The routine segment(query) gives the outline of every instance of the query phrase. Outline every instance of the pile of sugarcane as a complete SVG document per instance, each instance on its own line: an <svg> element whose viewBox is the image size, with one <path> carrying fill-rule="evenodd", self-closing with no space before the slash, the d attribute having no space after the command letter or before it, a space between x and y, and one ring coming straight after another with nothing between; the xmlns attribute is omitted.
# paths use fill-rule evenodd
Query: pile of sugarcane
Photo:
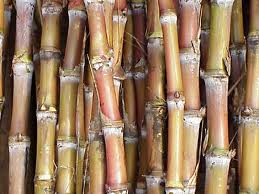
<svg viewBox="0 0 259 194"><path fill-rule="evenodd" d="M141 0L0 0L0 116L1 120L0 143L0 193L17 194L128 194L192 194L196 193L215 194L237 193L244 194L259 194L259 0L253 0Z"/></svg>

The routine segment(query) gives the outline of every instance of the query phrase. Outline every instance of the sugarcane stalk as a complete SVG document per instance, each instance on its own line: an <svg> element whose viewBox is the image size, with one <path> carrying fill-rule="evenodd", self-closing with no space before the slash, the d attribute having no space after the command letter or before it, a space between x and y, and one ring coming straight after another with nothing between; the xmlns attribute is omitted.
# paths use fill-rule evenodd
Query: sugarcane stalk
<svg viewBox="0 0 259 194"><path fill-rule="evenodd" d="M229 47L230 31L231 13L233 1L231 0L226 1L212 0L211 3L210 33L209 42L208 59L206 65L206 71L203 76L205 82L206 90L207 114L207 125L209 133L206 155L206 169L205 192L206 194L219 193L227 193L227 183L230 161L233 156L233 152L229 151L228 128L228 103L227 105L228 97L228 77L230 74L230 58L228 49Z"/></svg>
<svg viewBox="0 0 259 194"><path fill-rule="evenodd" d="M136 186L137 171L138 151L138 133L136 121L136 115L137 111L136 102L136 94L134 81L133 76L133 51L134 47L133 46L134 40L132 35L133 33L133 23L132 10L129 5L127 15L127 20L124 37L123 54L123 66L125 73L125 79L123 82L123 103L124 101L123 108L123 116L125 125L124 136L124 140L126 159L126 163L128 182L128 189L129 193L134 193Z"/></svg>
<svg viewBox="0 0 259 194"><path fill-rule="evenodd" d="M165 58L162 30L160 20L158 0L149 0L147 3L147 38L148 42L147 47L147 59L148 63L147 67L148 71L146 79L145 102L145 125L147 132L147 143L148 151L147 149L148 173L146 179L147 189L147 193L154 194L164 193L164 187L161 185L164 181L164 158L165 148L164 144L165 130L166 105L165 96L165 87L164 89L165 81L165 63L164 56Z"/></svg>
<svg viewBox="0 0 259 194"><path fill-rule="evenodd" d="M245 95L245 89L246 57L246 49L244 33L243 20L243 12L242 1L236 0L233 4L231 20L231 28L230 43L231 65L231 70L230 83L231 89L234 88L232 91L229 91L229 95L231 95L232 104L231 110L233 121L234 128L238 128L239 122L239 117L241 110L244 105ZM241 161L242 136L240 131L238 131L238 161ZM240 174L240 166L241 162L238 162L238 174Z"/></svg>
<svg viewBox="0 0 259 194"><path fill-rule="evenodd" d="M232 69L231 67L230 86L234 86L239 79L242 78L242 79L238 84L234 90L232 99L233 103L233 109L232 111L234 115L232 116L236 117L240 112L241 107L243 106L244 96L245 92L244 91L244 83L243 79L246 68L245 64L246 60L246 52L245 41L243 24L242 1L238 0L236 0L233 4L232 12L231 25L230 49L231 59Z"/></svg>
<svg viewBox="0 0 259 194"><path fill-rule="evenodd" d="M42 8L42 32L40 54L40 67L39 94L37 104L37 151L35 175L34 183L35 181L34 189L36 194L41 194L45 193L50 194L54 193L56 173L55 172L55 139L57 119L58 91L58 82L57 78L61 55L60 50L60 16L62 9L62 1L43 1Z"/></svg>
<svg viewBox="0 0 259 194"><path fill-rule="evenodd" d="M200 69L205 69L207 61L208 55L209 40L210 26L210 1L208 0L202 0L201 5L202 14L201 19L201 25L200 44ZM201 104L204 105L206 104L206 92L204 80L200 80L200 88Z"/></svg>
<svg viewBox="0 0 259 194"><path fill-rule="evenodd" d="M244 106L245 106L243 111L241 120L240 131L242 136L241 145L241 149L240 174L240 193L244 194L247 193L256 193L259 191L259 187L258 180L259 182L258 169L259 156L257 152L259 147L258 118L259 120L258 114L259 102L258 104L259 94L257 88L258 79L259 57L259 24L257 19L259 15L258 14L259 6L258 1L250 0L250 8L249 12L250 16L249 21L249 30L247 42L247 73L246 92Z"/></svg>
<svg viewBox="0 0 259 194"><path fill-rule="evenodd" d="M140 132L139 145L139 166L137 182L136 189L136 193L141 193L145 192L146 188L145 178L144 175L147 175L147 141L146 130L143 124L144 122L145 98L145 80L146 74L145 76L146 60L146 42L145 38L146 24L145 3L143 0L131 1L132 12L133 18L133 26L134 48L134 54L133 52L134 57L133 61L134 65L134 70L133 68L134 73L133 75L135 86L137 109L137 127Z"/></svg>
<svg viewBox="0 0 259 194"><path fill-rule="evenodd" d="M84 5L83 1L70 1L68 5L69 24L66 48L64 60L63 67L60 71L60 98L59 121L59 125L57 141L58 155L58 166L56 188L56 193L64 194L67 193L76 193L76 157L77 153L76 130L76 116L77 98L77 94L80 77L80 66L84 35L86 16L84 9ZM84 147L84 145L79 145L79 148Z"/></svg>
<svg viewBox="0 0 259 194"><path fill-rule="evenodd" d="M84 193L101 193L99 194L105 193L105 187L106 169L105 152L105 148L103 134L101 129L101 125L99 108L99 104L96 91L94 87L93 78L91 74L90 67L89 67L87 75L87 81L85 89L85 116L87 116L85 124L88 125L87 131L88 137L89 146L86 160L85 164L87 168L85 175L86 183Z"/></svg>
<svg viewBox="0 0 259 194"><path fill-rule="evenodd" d="M125 156L123 141L123 124L117 101L113 77L112 57L109 47L106 32L105 19L102 2L85 0L85 3L87 10L89 20L90 44L90 61L96 85L100 108L102 126L102 130L104 135L106 152L107 175L106 178L106 193L123 193L127 192L127 180Z"/></svg>
<svg viewBox="0 0 259 194"><path fill-rule="evenodd" d="M202 12L201 21L201 32L200 37L201 41L200 48L200 52L201 56L200 61L200 67L203 69L205 69L207 61L208 55L209 40L210 26L210 1L208 0L202 0L201 5Z"/></svg>
<svg viewBox="0 0 259 194"><path fill-rule="evenodd" d="M30 104L31 88L33 68L32 57L32 39L31 39L33 15L34 11L35 1L33 0L16 0L16 9L17 13L16 18L16 25L15 52L13 60L13 77L14 81L13 92L13 106L12 113L11 128L9 134L9 143L8 141L9 149L9 194L17 193L18 194L25 194L27 182L26 173L28 162L28 156L30 147L29 126L29 116Z"/></svg>
<svg viewBox="0 0 259 194"><path fill-rule="evenodd" d="M84 163L85 155L88 144L87 138L87 134L85 128L85 114L84 109L85 111L84 98L84 75L85 69L84 71L85 65L85 49L86 33L84 33L83 45L82 50L81 58L80 71L80 78L77 95L76 117L76 125L77 147L76 168L76 192L77 194L81 194L83 192L84 176Z"/></svg>
<svg viewBox="0 0 259 194"><path fill-rule="evenodd" d="M184 127L184 145L183 168L184 189L185 193L195 193L196 185L197 174L198 164L197 155L198 147L199 131L200 125L202 118L202 112L200 99L199 76L200 54L200 42L199 38L200 34L200 15L201 1L192 0L186 1L179 0L179 14L179 36L180 58L181 68L183 80L183 84L185 100Z"/></svg>
<svg viewBox="0 0 259 194"><path fill-rule="evenodd" d="M113 48L113 60L114 80L115 91L116 95L118 105L119 104L120 100L120 94L121 82L124 78L124 74L123 70L121 66L122 55L123 41L124 33L127 20L126 11L126 7L120 7L119 11L117 10L116 9L117 6L115 6L115 9L113 15ZM116 1L115 4L118 4Z"/></svg>
<svg viewBox="0 0 259 194"><path fill-rule="evenodd" d="M160 14L160 21L162 26L165 54L166 69L167 91L168 122L168 139L167 162L166 189L166 193L183 193L183 158L184 154L183 149L183 126L184 106L185 100L183 94L183 86L182 79L180 62L178 41L177 26L177 17L175 9L175 5L170 1L163 0L159 0Z"/></svg>

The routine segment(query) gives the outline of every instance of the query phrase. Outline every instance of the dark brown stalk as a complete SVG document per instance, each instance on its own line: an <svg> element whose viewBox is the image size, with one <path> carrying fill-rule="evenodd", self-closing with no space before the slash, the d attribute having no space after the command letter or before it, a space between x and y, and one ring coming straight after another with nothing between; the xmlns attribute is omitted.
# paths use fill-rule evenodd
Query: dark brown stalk
<svg viewBox="0 0 259 194"><path fill-rule="evenodd" d="M199 75L200 55L200 42L199 38L200 34L200 11L201 5L199 0L187 0L189 1L179 0L179 7L178 11L179 15L179 36L180 58L181 68L182 72L185 101L184 128L184 146L183 167L183 171L184 187L185 193L195 193L198 166L197 155L200 124L202 119L201 105L200 100Z"/></svg>
<svg viewBox="0 0 259 194"><path fill-rule="evenodd" d="M16 27L15 50L15 54L13 60L13 78L14 82L13 91L13 101L11 127L9 134L9 194L25 194L27 182L26 181L26 173L27 169L28 161L27 162L30 147L29 126L29 115L30 105L31 87L33 70L32 55L32 40L31 38L33 18L35 2L34 0L17 0L16 3Z"/></svg>
<svg viewBox="0 0 259 194"><path fill-rule="evenodd" d="M58 89L58 69L60 65L60 16L62 9L62 1L43 1L42 8L42 32L40 54L40 70L39 91L37 111L37 156L36 158L35 183L34 189L36 194L54 194L55 182L55 136L57 120Z"/></svg>
<svg viewBox="0 0 259 194"><path fill-rule="evenodd" d="M249 30L247 42L247 80L246 85L245 106L242 115L240 129L242 140L240 141L241 145L240 170L240 194L257 193L259 190L259 167L258 169L259 156L258 152L259 146L259 135L258 131L259 127L258 123L259 119L259 105L258 101L259 97L258 87L259 67L259 22L257 18L259 17L259 6L258 1L250 0L250 8L249 12L250 16L249 23Z"/></svg>
<svg viewBox="0 0 259 194"><path fill-rule="evenodd" d="M57 141L58 155L58 166L56 188L56 193L59 194L72 193L76 193L76 186L75 182L76 178L76 157L77 153L76 128L76 119L77 95L80 77L80 67L85 27L86 18L86 14L84 9L84 5L83 1L71 0L68 5L69 24L66 48L63 66L60 72L60 94L59 125Z"/></svg>
<svg viewBox="0 0 259 194"><path fill-rule="evenodd" d="M0 3L0 118L1 120L1 115L3 107L4 100L3 87L4 84L3 83L4 79L3 81L4 74L3 76L3 60L4 40L4 34L5 28L4 30L5 24L5 18L4 5L4 1L2 0Z"/></svg>
<svg viewBox="0 0 259 194"><path fill-rule="evenodd" d="M206 65L206 72L203 76L205 82L206 88L207 116L207 125L209 133L206 155L206 169L205 192L206 194L227 193L227 182L229 166L232 155L233 157L233 152L229 151L228 128L228 102L227 104L228 96L228 77L230 73L230 58L228 49L229 47L230 31L231 13L233 1L231 0L226 1L216 0L211 1L210 33L209 42L208 59Z"/></svg>
<svg viewBox="0 0 259 194"><path fill-rule="evenodd" d="M128 182L128 189L129 193L134 193L136 186L137 171L138 151L138 133L136 121L136 115L137 111L136 102L136 94L134 81L133 76L133 52L134 48L133 45L134 41L133 36L133 24L132 9L129 8L127 14L128 12L127 22L125 30L124 38L123 53L123 67L125 71L125 79L123 82L123 100L124 104L123 109L124 110L123 114L125 126L124 134L124 138L126 158L126 162Z"/></svg>
<svg viewBox="0 0 259 194"><path fill-rule="evenodd" d="M146 42L145 37L146 25L145 2L142 0L139 1L137 0L135 1L131 1L132 11L133 17L133 21L134 53L134 57L133 61L134 65L134 80L136 93L137 113L137 127L140 132L139 145L139 160L140 164L139 168L137 184L136 193L140 193L146 190L146 186L145 179L143 175L147 175L147 143L146 130L143 124L144 120L145 100L145 83L146 53Z"/></svg>
<svg viewBox="0 0 259 194"><path fill-rule="evenodd" d="M112 60L113 58L109 49L106 32L105 17L103 9L103 2L91 1L86 0L85 3L87 9L90 35L90 63L93 71L95 84L96 82L97 91L100 107L102 126L102 130L104 134L106 153L107 170L106 183L106 193L122 193L127 192L127 178L125 157L123 141L123 124L118 105L113 78L113 71Z"/></svg>
<svg viewBox="0 0 259 194"><path fill-rule="evenodd" d="M146 79L145 102L145 125L147 133L147 143L148 151L147 149L148 172L146 178L147 189L147 193L154 194L164 193L164 188L162 184L164 181L164 160L163 160L165 149L164 151L165 124L166 112L165 89L165 55L164 50L162 30L160 20L158 0L149 0L147 3L147 38L148 42L147 47L147 58L148 62L147 69L148 71Z"/></svg>

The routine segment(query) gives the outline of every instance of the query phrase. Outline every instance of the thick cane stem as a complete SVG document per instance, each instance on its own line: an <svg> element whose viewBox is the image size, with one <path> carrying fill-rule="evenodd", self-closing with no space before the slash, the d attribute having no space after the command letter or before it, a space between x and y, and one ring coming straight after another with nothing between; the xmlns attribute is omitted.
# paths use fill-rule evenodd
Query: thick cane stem
<svg viewBox="0 0 259 194"><path fill-rule="evenodd" d="M251 0L250 3L250 14L249 31L247 43L248 47L247 52L247 66L248 70L247 75L246 91L245 102L245 108L242 114L242 118L241 123L240 130L242 137L241 144L241 148L240 181L240 193L244 194L251 193L257 193L259 190L259 185L258 166L259 156L257 151L259 147L258 119L259 119L258 113L259 105L258 101L259 97L258 89L258 81L259 73L258 75L259 63L259 24L257 19L259 9L258 2Z"/></svg>
<svg viewBox="0 0 259 194"><path fill-rule="evenodd" d="M228 91L228 77L230 73L230 60L228 54L228 49L230 34L231 13L233 1L226 1L215 0L211 1L210 36L209 41L210 41L208 53L208 58L206 66L206 71L204 78L206 89L207 113L208 122L207 124L209 132L208 144L206 156L206 171L205 192L206 194L221 193L227 193L227 184L228 172L230 160L233 155L231 151L229 151L228 128L228 111L227 107ZM221 29L220 33L216 33L219 29Z"/></svg>
<svg viewBox="0 0 259 194"><path fill-rule="evenodd" d="M165 120L166 108L164 87L165 83L165 72L164 47L162 37L162 31L161 24L159 18L159 11L158 0L148 0L148 5L147 32L147 36L148 42L147 46L148 60L148 71L146 79L145 104L145 125L147 132L147 147L148 173L146 177L147 193L153 194L164 193L164 189L162 185L161 185L164 180L164 155L165 151L164 147L165 127Z"/></svg>
<svg viewBox="0 0 259 194"><path fill-rule="evenodd" d="M138 177L136 189L136 193L142 193L146 188L145 179L143 175L147 175L147 156L146 131L145 127L143 125L144 120L145 98L145 77L146 59L145 55L146 51L145 36L146 24L145 17L146 19L145 12L145 2L141 0L140 1L131 1L132 12L133 16L133 27L134 45L134 49L133 53L134 57L133 61L134 65L134 80L136 93L137 113L137 127L140 132L139 147L139 157L140 165L138 173Z"/></svg>
<svg viewBox="0 0 259 194"><path fill-rule="evenodd" d="M77 94L80 77L80 66L84 35L86 15L83 9L84 5L82 1L70 1L69 4L69 25L67 41L66 47L63 67L60 71L60 101L59 124L58 135L57 139L58 155L58 170L56 188L56 192L61 194L70 193L75 193L76 191L75 183L76 169L76 150L77 146L76 141L76 116L77 98Z"/></svg>
<svg viewBox="0 0 259 194"><path fill-rule="evenodd" d="M194 0L190 0L188 1L179 1L179 26L180 24L179 33L180 61L183 79L183 83L185 100L184 130L184 146L183 169L183 177L184 181L185 193L195 193L197 172L198 167L197 158L200 156L197 156L198 146L199 132L200 124L202 119L202 115L200 111L201 106L200 99L199 77L200 53L200 42L199 38L200 32L200 13L201 2Z"/></svg>
<svg viewBox="0 0 259 194"><path fill-rule="evenodd" d="M183 129L184 105L185 101L183 95L183 87L180 62L178 42L177 25L177 16L175 12L175 5L170 1L163 0L159 0L160 14L160 21L162 26L164 43L165 53L166 70L167 88L167 95L168 117L168 137L167 164L166 187L166 193L179 193L183 192L183 150Z"/></svg>
<svg viewBox="0 0 259 194"><path fill-rule="evenodd" d="M134 81L133 76L133 51L134 49L133 44L134 42L132 34L133 34L133 20L132 11L129 7L127 14L128 13L127 21L125 31L124 37L123 54L123 67L125 71L125 79L123 82L123 100L124 104L123 109L124 110L123 114L125 126L124 135L124 139L126 159L126 163L128 182L128 189L129 193L133 193L135 191L137 174L138 147L138 133L136 121L136 115L137 111L136 102L136 94Z"/></svg>
<svg viewBox="0 0 259 194"><path fill-rule="evenodd" d="M42 14L43 20L41 44L40 59L40 72L39 91L37 113L37 152L35 176L35 194L53 194L55 185L55 139L57 119L58 87L58 82L57 77L60 64L60 44L59 39L60 35L60 31L59 27L60 23L60 14L62 10L61 2L49 2L43 1Z"/></svg>
<svg viewBox="0 0 259 194"><path fill-rule="evenodd" d="M102 2L85 0L89 20L90 42L90 62L93 69L94 78L97 88L101 114L102 124L102 129L104 134L106 151L107 172L106 183L106 193L122 193L127 192L127 181L126 166L123 142L123 131L122 133L123 126L117 101L113 77L112 57L109 50L106 32L105 20Z"/></svg>
<svg viewBox="0 0 259 194"><path fill-rule="evenodd" d="M9 194L17 193L18 194L26 194L26 171L28 163L27 162L29 151L30 146L29 127L29 116L30 104L31 88L33 68L32 59L32 40L31 38L33 17L35 2L34 0L17 0L16 3L16 9L17 13L16 18L16 32L15 53L13 61L13 76L14 80L13 95L13 105L11 125L9 136Z"/></svg>

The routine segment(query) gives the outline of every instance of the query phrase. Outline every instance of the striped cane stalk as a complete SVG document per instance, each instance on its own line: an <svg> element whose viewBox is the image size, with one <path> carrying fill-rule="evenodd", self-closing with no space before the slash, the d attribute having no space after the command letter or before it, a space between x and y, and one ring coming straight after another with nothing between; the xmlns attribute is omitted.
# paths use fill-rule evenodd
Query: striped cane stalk
<svg viewBox="0 0 259 194"><path fill-rule="evenodd" d="M161 185L164 181L164 158L165 148L164 144L165 130L166 107L165 100L165 57L163 41L163 37L161 25L160 20L158 0L149 0L147 3L147 55L147 67L148 71L146 79L145 104L145 125L147 133L147 165L148 169L146 177L147 193L152 194L160 194L164 193L164 187Z"/></svg>
<svg viewBox="0 0 259 194"><path fill-rule="evenodd" d="M251 193L255 193L259 192L259 172L258 166L259 158L258 152L259 146L259 135L258 131L259 125L258 126L259 116L258 112L259 106L259 102L258 81L259 73L258 75L259 65L259 23L257 18L259 17L259 6L258 1L250 0L249 21L249 31L247 41L247 81L246 85L245 106L242 115L240 128L242 140L241 141L241 147L240 174L240 193L244 194Z"/></svg>
<svg viewBox="0 0 259 194"><path fill-rule="evenodd" d="M34 0L16 0L16 27L15 50L15 54L13 60L13 79L14 83L13 88L13 106L12 113L11 128L9 134L9 143L8 141L9 149L9 194L25 194L26 190L27 182L26 174L28 162L30 145L29 128L29 115L30 105L31 87L33 70L32 55L32 38L31 38L33 18L35 2Z"/></svg>
<svg viewBox="0 0 259 194"><path fill-rule="evenodd" d="M184 189L185 193L195 193L198 167L198 162L197 158L198 144L200 124L202 119L202 112L200 99L199 76L200 54L200 42L199 38L200 34L200 16L201 0L187 0L189 1L180 0L178 12L179 12L179 36L180 58L181 67L182 73L185 102L184 125L184 145L183 168Z"/></svg>
<svg viewBox="0 0 259 194"><path fill-rule="evenodd" d="M165 52L166 71L167 91L168 122L168 138L167 161L166 190L166 193L183 193L183 164L184 148L183 129L184 106L185 100L183 94L183 85L181 73L181 69L180 62L178 41L177 24L177 17L175 9L175 6L172 1L163 0L159 0L160 14L160 20L162 27Z"/></svg>
<svg viewBox="0 0 259 194"><path fill-rule="evenodd" d="M60 59L61 55L60 50L60 16L62 9L62 1L43 1L42 8L42 32L40 54L40 69L39 92L37 104L37 155L36 159L35 182L35 194L53 194L55 186L55 138L57 119L58 91L58 81L57 77L60 64Z"/></svg>
<svg viewBox="0 0 259 194"><path fill-rule="evenodd" d="M128 189L129 193L134 193L136 186L137 171L138 151L138 133L136 119L137 108L136 105L136 94L134 81L133 76L133 60L134 40L132 35L133 33L133 23L132 10L129 5L128 11L127 22L125 30L124 38L123 53L123 67L125 71L125 79L123 82L123 111L124 109L123 116L125 125L124 138L125 149L126 159L126 164L128 180Z"/></svg>
<svg viewBox="0 0 259 194"><path fill-rule="evenodd" d="M210 11L211 15L210 20L210 33L209 42L208 59L206 65L206 71L203 76L205 82L206 90L207 114L207 125L209 133L208 142L206 153L206 169L205 194L223 193L227 193L227 184L228 174L231 157L233 157L233 152L229 151L228 128L228 83L230 71L230 58L228 49L229 47L230 31L231 13L233 1L231 0L224 1L218 0L212 0Z"/></svg>
<svg viewBox="0 0 259 194"><path fill-rule="evenodd" d="M59 116L59 126L57 135L58 161L57 181L55 190L57 194L76 193L76 163L77 147L77 143L79 143L79 149L85 146L76 141L76 120L77 100L77 96L80 77L80 67L83 44L86 16L84 5L83 1L71 0L68 5L69 24L67 40L66 46L63 66L60 70L60 93Z"/></svg>

